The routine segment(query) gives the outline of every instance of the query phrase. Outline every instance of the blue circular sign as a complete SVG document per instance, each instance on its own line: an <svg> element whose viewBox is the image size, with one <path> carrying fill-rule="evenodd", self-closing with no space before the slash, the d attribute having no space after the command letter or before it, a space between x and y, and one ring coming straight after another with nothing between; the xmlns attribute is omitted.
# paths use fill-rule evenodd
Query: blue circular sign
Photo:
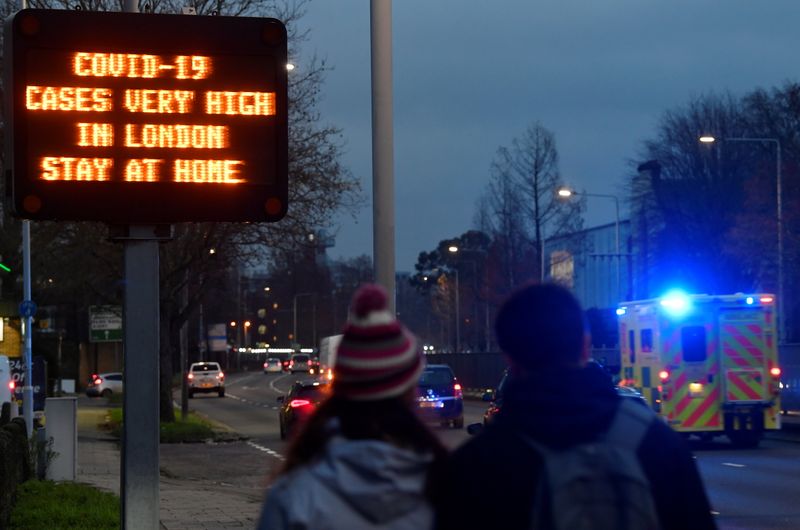
<svg viewBox="0 0 800 530"><path fill-rule="evenodd" d="M37 308L36 303L31 300L25 300L20 303L19 308L19 312L20 316L25 317L25 318L34 316L36 312Z"/></svg>

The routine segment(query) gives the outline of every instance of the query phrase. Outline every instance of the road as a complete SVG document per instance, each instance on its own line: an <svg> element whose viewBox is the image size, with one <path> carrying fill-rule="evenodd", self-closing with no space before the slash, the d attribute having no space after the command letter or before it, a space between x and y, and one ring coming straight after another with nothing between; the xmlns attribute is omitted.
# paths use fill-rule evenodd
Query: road
<svg viewBox="0 0 800 530"><path fill-rule="evenodd" d="M721 529L800 529L800 455L800 433L781 432L769 436L757 450L737 450L725 441L692 444L696 458ZM264 374L259 372L228 375L226 396L223 400L213 395L199 395L190 401L191 408L200 412L249 438L248 445L275 460L282 460L286 445L279 437L277 396L284 395L294 380L308 376L300 374ZM458 430L432 425L434 430L448 447L455 448L469 437L464 429ZM465 406L465 424L479 422L486 407L484 403L466 401Z"/></svg>

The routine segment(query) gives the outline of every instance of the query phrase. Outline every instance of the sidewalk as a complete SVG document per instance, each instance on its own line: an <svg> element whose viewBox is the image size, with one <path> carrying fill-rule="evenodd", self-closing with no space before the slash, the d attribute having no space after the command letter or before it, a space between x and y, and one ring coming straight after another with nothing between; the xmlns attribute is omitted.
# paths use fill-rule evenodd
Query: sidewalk
<svg viewBox="0 0 800 530"><path fill-rule="evenodd" d="M160 444L160 514L161 528L165 530L251 528L256 524L266 484L266 478L278 461L251 447L244 441L227 443ZM120 452L117 441L97 427L104 422L106 408L78 407L78 481L119 494L120 484Z"/></svg>

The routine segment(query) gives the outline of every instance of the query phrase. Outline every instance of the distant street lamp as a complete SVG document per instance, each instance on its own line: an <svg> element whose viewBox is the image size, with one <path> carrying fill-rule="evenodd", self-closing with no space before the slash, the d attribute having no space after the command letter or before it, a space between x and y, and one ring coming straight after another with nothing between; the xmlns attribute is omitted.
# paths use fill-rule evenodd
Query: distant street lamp
<svg viewBox="0 0 800 530"><path fill-rule="evenodd" d="M583 192L579 192L567 187L563 186L557 190L557 196L564 198L569 198L575 195L581 195L589 197L594 197L609 198L614 200L615 208L615 239L617 290L617 296L621 299L622 295L621 278L621 266L620 264L622 256L620 246L620 230L619 207L619 201L618 196L606 194L599 194Z"/></svg>
<svg viewBox="0 0 800 530"><path fill-rule="evenodd" d="M485 302L485 351L489 351L490 330L489 325L489 309L488 298ZM448 246L448 251L455 254L460 252L460 249L454 245ZM477 263L469 259L464 260L473 265L476 277L477 277ZM469 250L481 253L485 255L487 251L480 249L469 249ZM458 300L458 272L456 268L456 275L457 281L456 283L457 295L456 299ZM458 321L457 330L457 339L459 336L460 320ZM458 307L457 309L457 319L458 317Z"/></svg>
<svg viewBox="0 0 800 530"><path fill-rule="evenodd" d="M774 143L776 148L776 213L778 256L777 255L778 267L778 314L779 318L778 335L779 342L786 338L784 311L784 268L782 202L782 176L781 145L779 139L775 138L745 137L736 137L732 138L725 138L721 141L730 142L737 142ZM716 137L709 135L705 135L698 138L699 142L710 144L716 142Z"/></svg>

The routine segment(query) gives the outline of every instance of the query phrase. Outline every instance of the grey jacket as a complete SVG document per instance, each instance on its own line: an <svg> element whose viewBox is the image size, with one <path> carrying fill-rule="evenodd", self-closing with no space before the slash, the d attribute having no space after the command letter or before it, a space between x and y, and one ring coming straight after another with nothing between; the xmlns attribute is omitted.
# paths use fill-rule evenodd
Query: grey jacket
<svg viewBox="0 0 800 530"><path fill-rule="evenodd" d="M433 513L424 495L426 475L432 457L376 440L347 440L341 437L335 437L328 442L324 452L318 460L278 479L268 492L258 526L258 530L304 529L323 530L395 529L424 530L432 527Z"/></svg>

